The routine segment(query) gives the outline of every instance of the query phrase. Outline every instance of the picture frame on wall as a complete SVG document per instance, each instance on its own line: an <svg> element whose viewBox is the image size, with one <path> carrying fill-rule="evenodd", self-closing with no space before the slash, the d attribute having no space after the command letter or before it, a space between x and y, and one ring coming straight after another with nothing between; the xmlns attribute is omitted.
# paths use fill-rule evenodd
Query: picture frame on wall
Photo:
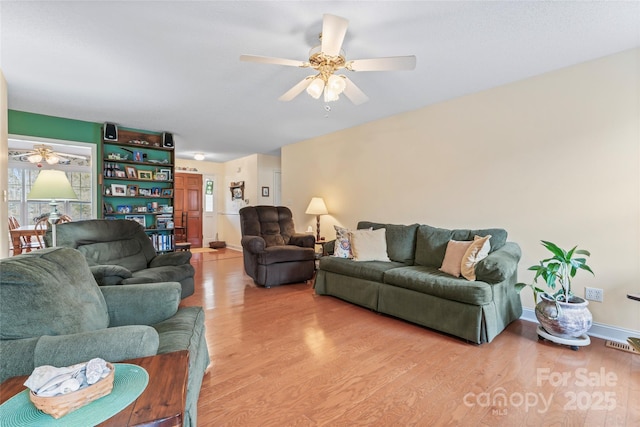
<svg viewBox="0 0 640 427"><path fill-rule="evenodd" d="M267 186L263 186L262 189L262 197L269 197L269 187Z"/></svg>

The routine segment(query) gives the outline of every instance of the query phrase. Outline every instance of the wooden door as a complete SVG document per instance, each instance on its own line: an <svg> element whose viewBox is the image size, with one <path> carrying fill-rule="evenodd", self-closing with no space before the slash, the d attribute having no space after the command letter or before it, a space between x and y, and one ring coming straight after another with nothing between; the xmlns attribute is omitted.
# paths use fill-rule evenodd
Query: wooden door
<svg viewBox="0 0 640 427"><path fill-rule="evenodd" d="M174 186L174 218L177 225L182 225L186 227L187 241L194 247L202 247L203 242L202 227L202 175L198 174L175 173ZM187 218L186 224L181 224L184 212Z"/></svg>

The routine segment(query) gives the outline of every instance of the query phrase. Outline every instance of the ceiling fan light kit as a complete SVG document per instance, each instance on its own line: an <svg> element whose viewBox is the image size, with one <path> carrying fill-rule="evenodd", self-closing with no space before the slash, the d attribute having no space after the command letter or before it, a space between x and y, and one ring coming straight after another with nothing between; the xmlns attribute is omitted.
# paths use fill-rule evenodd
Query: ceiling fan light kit
<svg viewBox="0 0 640 427"><path fill-rule="evenodd" d="M337 70L344 69L351 71L388 71L411 70L415 69L416 63L416 56L404 56L366 59L347 61L342 47L348 24L347 19L326 13L323 17L323 27L320 35L321 45L315 47L310 50L308 62L279 58L251 55L241 55L240 60L242 61L289 66L294 66L302 68L312 68L317 71L317 75L306 77L279 98L282 101L289 101L293 99L305 90L313 99L319 99L324 92L324 102L337 101L342 93L355 105L359 105L370 99L347 76L335 74Z"/></svg>
<svg viewBox="0 0 640 427"><path fill-rule="evenodd" d="M84 156L75 155L55 152L51 146L42 144L43 145L35 145L32 151L27 153L26 154L26 159L31 163L41 163L43 160L48 164L52 165L57 164L62 160L67 160L70 158L75 158L84 160L88 159ZM25 155L25 154L18 154L11 157L20 157Z"/></svg>

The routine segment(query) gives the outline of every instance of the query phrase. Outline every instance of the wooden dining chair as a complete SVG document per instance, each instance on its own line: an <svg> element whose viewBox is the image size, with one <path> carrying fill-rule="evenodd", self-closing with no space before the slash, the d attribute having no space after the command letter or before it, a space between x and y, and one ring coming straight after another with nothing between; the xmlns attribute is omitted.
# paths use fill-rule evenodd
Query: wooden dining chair
<svg viewBox="0 0 640 427"><path fill-rule="evenodd" d="M31 248L42 249L46 247L44 239L44 235L48 229L48 218L44 217L37 222L35 226L35 240L32 240L31 244Z"/></svg>

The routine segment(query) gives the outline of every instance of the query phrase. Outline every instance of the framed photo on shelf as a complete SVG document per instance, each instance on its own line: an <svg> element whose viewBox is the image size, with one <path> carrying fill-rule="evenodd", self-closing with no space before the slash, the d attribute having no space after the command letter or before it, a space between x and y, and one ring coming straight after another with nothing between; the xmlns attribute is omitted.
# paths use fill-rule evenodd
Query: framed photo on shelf
<svg viewBox="0 0 640 427"><path fill-rule="evenodd" d="M126 196L127 194L126 189L127 191L127 186L123 184L111 184L111 194L114 196Z"/></svg>
<svg viewBox="0 0 640 427"><path fill-rule="evenodd" d="M153 187L151 190L151 195L154 196L160 196L161 194L161 189L158 187Z"/></svg>
<svg viewBox="0 0 640 427"><path fill-rule="evenodd" d="M133 197L137 196L139 191L139 187L136 185L127 185L127 195L131 197Z"/></svg>
<svg viewBox="0 0 640 427"><path fill-rule="evenodd" d="M132 208L131 205L118 205L116 209L118 214L119 212L120 214L124 213L130 213L132 212Z"/></svg>
<svg viewBox="0 0 640 427"><path fill-rule="evenodd" d="M125 169L127 178L133 179L137 179L138 177L136 168L131 166L126 166Z"/></svg>
<svg viewBox="0 0 640 427"><path fill-rule="evenodd" d="M171 197L173 196L173 189L164 188L166 189L162 189L162 193L161 194L162 196Z"/></svg>
<svg viewBox="0 0 640 427"><path fill-rule="evenodd" d="M110 214L114 213L114 209L112 205L107 203L104 203L103 201L103 210L105 214Z"/></svg>
<svg viewBox="0 0 640 427"><path fill-rule="evenodd" d="M265 186L263 186L262 189L262 197L269 197L269 187Z"/></svg>
<svg viewBox="0 0 640 427"><path fill-rule="evenodd" d="M143 215L125 215L125 219L130 220L137 222L146 228L145 216Z"/></svg>
<svg viewBox="0 0 640 427"><path fill-rule="evenodd" d="M126 176L125 171L121 170L115 170L115 177L120 178L125 178Z"/></svg>
<svg viewBox="0 0 640 427"><path fill-rule="evenodd" d="M164 181L168 180L168 177L166 173L161 172L157 172L155 175L155 180L160 181Z"/></svg>
<svg viewBox="0 0 640 427"><path fill-rule="evenodd" d="M133 152L133 160L137 162L142 162L144 158L143 153L140 151L137 150Z"/></svg>
<svg viewBox="0 0 640 427"><path fill-rule="evenodd" d="M153 178L153 173L152 171L140 170L136 173L138 173L138 178L144 180L152 180Z"/></svg>
<svg viewBox="0 0 640 427"><path fill-rule="evenodd" d="M152 195L151 189L147 188L139 188L138 192L140 196L143 196L148 197Z"/></svg>
<svg viewBox="0 0 640 427"><path fill-rule="evenodd" d="M170 169L160 169L159 172L162 173L166 174L167 177L166 180L172 180L172 170Z"/></svg>

